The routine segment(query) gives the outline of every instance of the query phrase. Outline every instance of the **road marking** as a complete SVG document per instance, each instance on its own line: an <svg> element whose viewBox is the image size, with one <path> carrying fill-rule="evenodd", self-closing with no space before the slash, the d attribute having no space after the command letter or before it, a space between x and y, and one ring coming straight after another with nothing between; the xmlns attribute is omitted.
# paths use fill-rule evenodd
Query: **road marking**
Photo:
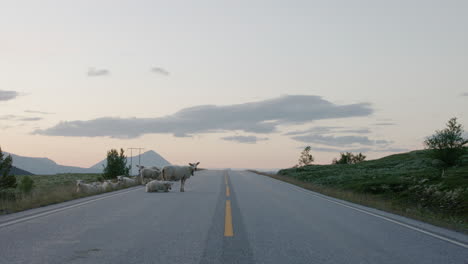
<svg viewBox="0 0 468 264"><path fill-rule="evenodd" d="M226 186L226 196L229 197L230 195L230 190L229 186Z"/></svg>
<svg viewBox="0 0 468 264"><path fill-rule="evenodd" d="M227 237L231 237L234 235L233 230L232 220L231 207L231 202L230 200L226 200L225 219L225 225L224 236Z"/></svg>
<svg viewBox="0 0 468 264"><path fill-rule="evenodd" d="M304 189L296 187L297 186L272 178L280 183L285 185L288 187L316 197L348 208L369 215L379 218L410 229L430 236L465 248L468 248L468 244L451 239L419 228L404 223L393 219L364 210L353 206L347 205L347 204L323 197L324 196L315 194L311 191Z"/></svg>
<svg viewBox="0 0 468 264"><path fill-rule="evenodd" d="M94 202L112 197L128 193L134 191L139 190L142 188L137 188L135 189L134 189L109 195L78 203L68 206L63 207L56 209L40 213L34 215L28 216L13 220L5 222L0 224L0 228L1 228L15 224L33 219L44 216L70 209Z"/></svg>
<svg viewBox="0 0 468 264"><path fill-rule="evenodd" d="M228 185L227 173L223 176L225 176L225 185Z"/></svg>

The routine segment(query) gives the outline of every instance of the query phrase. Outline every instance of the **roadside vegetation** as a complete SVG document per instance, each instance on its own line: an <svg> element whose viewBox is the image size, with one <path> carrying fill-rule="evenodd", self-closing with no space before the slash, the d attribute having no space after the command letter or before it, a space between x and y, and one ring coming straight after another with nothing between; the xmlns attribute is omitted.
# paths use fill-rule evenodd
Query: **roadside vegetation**
<svg viewBox="0 0 468 264"><path fill-rule="evenodd" d="M427 149L392 155L376 160L364 161L365 156L361 154L341 153L339 158L334 160L331 165L314 165L296 166L292 168L280 170L277 174L268 176L337 198L395 213L468 233L468 155L467 140L462 137L463 130L454 117L448 123L446 128L427 138L425 142Z"/></svg>
<svg viewBox="0 0 468 264"><path fill-rule="evenodd" d="M4 157L0 148L0 214L6 214L62 202L106 192L111 190L89 193L77 192L76 181L81 180L86 183L101 182L107 179L114 179L118 175L128 175L129 168L126 165L126 158L122 149L119 155L116 149L110 150L107 154L108 165L103 170L103 174L67 174L45 175L35 175L31 176L23 175L13 175L9 174L13 161L10 156ZM131 186L122 185L115 190Z"/></svg>

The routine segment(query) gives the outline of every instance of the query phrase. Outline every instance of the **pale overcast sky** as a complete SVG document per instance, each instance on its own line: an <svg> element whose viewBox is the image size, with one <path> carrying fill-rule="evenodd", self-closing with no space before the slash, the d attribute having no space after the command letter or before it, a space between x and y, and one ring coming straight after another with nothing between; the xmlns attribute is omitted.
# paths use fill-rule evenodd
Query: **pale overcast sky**
<svg viewBox="0 0 468 264"><path fill-rule="evenodd" d="M61 164L88 167L102 159L109 148L142 147L156 151L173 163L184 164L198 159L204 167L261 168L280 168L295 165L301 148L311 144L317 163L328 163L342 151L363 151L370 159L421 148L424 137L443 127L448 119L455 116L468 128L468 1L377 1L312 1L219 1L138 1L70 0L42 1L3 0L0 4L0 145L3 150L25 156L49 157Z"/></svg>

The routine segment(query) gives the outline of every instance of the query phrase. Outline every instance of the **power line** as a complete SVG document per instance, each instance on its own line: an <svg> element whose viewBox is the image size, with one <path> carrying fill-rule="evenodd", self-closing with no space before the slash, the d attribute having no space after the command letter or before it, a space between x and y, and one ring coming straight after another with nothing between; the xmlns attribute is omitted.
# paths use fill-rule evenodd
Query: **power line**
<svg viewBox="0 0 468 264"><path fill-rule="evenodd" d="M144 150L145 148L130 147L130 148L127 148L127 150L130 149L131 153L130 156L131 154L131 162L130 166L131 170L131 174L133 171L133 150L139 150L138 161L138 166L141 166L141 150Z"/></svg>

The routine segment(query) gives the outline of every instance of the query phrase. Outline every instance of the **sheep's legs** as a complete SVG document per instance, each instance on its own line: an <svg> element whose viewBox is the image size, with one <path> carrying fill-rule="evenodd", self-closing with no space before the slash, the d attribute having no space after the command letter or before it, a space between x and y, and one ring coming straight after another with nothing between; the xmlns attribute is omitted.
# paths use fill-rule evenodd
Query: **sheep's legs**
<svg viewBox="0 0 468 264"><path fill-rule="evenodd" d="M184 187L185 179L181 179L181 183L180 192L184 192Z"/></svg>

